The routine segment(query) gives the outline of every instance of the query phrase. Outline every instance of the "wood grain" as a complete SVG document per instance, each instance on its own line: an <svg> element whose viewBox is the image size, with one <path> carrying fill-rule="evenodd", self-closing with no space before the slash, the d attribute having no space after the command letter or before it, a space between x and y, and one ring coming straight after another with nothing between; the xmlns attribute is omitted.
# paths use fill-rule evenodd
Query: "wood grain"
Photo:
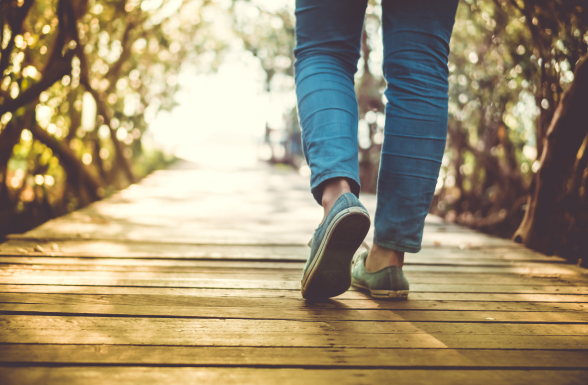
<svg viewBox="0 0 588 385"><path fill-rule="evenodd" d="M5 384L225 384L487 384L587 384L588 380L588 277L586 270L526 249L508 240L490 237L431 216L426 219L422 253L407 255L404 269L412 287L408 302L381 301L353 288L335 299L313 303L300 298L299 281L309 250L305 245L322 215L308 191L308 181L295 173L262 166L250 168L209 170L186 165L156 172L141 182L108 198L21 235L12 235L0 248L0 383ZM375 196L361 195L365 206L374 214Z"/></svg>
<svg viewBox="0 0 588 385"><path fill-rule="evenodd" d="M570 311L577 312L586 312L588 308L588 303L562 302L501 302L442 300L379 301L375 301L371 299L336 299L315 303L303 301L298 298L268 297L257 298L253 297L208 297L192 295L140 294L74 294L70 292L62 293L30 293L22 292L0 293L0 302L4 303L60 304L71 304L81 308L94 305L154 306L189 308L208 307L246 308L257 309L273 309L277 308L306 310L327 309L350 310L420 310L479 311L530 312L549 312L553 314Z"/></svg>
<svg viewBox="0 0 588 385"><path fill-rule="evenodd" d="M588 372L583 370L502 370L498 371L486 370L388 370L375 369L365 370L357 369L329 370L246 368L100 368L73 367L69 368L0 368L0 375L4 380L5 385L19 385L24 383L65 384L102 385L106 383L129 384L198 384L221 384L231 385L254 384L282 384L286 385L303 384L325 384L333 382L342 385L365 383L386 383L392 379L398 385L430 384L448 385L494 383L546 385L556 384L585 385L588 378Z"/></svg>
<svg viewBox="0 0 588 385"><path fill-rule="evenodd" d="M196 346L262 346L305 347L412 348L513 349L580 349L588 343L588 324L500 324L425 322L393 322L387 323L368 321L345 322L341 321L317 322L278 320L209 319L122 317L37 316L0 315L0 327L4 332L0 337L0 343L92 344L167 345Z"/></svg>
<svg viewBox="0 0 588 385"><path fill-rule="evenodd" d="M211 347L112 345L52 345L2 344L0 348L0 363L5 364L25 362L35 366L60 364L105 365L172 365L185 366L290 367L313 368L329 367L394 368L475 368L479 367L496 368L579 369L588 369L588 353L584 351L558 351L556 355L553 351L537 350L503 350L425 349L384 349L324 348Z"/></svg>
<svg viewBox="0 0 588 385"><path fill-rule="evenodd" d="M274 308L266 312L260 312L259 308L236 307L150 306L104 305L86 305L82 307L78 305L66 304L11 303L0 303L0 314L53 315L98 316L117 316L183 318L255 319L284 320L335 321L344 321L433 322L530 323L588 323L588 315L583 311L552 313L554 312L504 311L443 311L371 309L364 310L360 309L292 309Z"/></svg>
<svg viewBox="0 0 588 385"><path fill-rule="evenodd" d="M245 298L288 298L301 301L299 290L253 289L244 288L238 289L204 288L182 287L156 286L129 286L121 285L122 281L100 282L109 283L113 285L83 285L88 282L80 282L82 285L68 285L69 280L60 281L64 284L58 284L59 280L55 279L52 284L30 284L26 285L0 284L0 293L20 292L35 293L64 293L87 294L151 294L188 295L200 297ZM479 293L414 292L408 295L411 300L440 301L479 301L502 302L559 302L588 303L588 295L563 294ZM351 300L361 300L370 299L369 294L359 290L349 290L332 301Z"/></svg>

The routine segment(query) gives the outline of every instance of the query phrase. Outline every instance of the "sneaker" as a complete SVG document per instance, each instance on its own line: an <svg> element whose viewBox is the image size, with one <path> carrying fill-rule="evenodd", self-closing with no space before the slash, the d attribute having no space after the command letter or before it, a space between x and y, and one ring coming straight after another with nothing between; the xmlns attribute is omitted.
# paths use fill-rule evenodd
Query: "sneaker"
<svg viewBox="0 0 588 385"><path fill-rule="evenodd" d="M358 288L370 291L371 296L378 299L401 300L406 300L409 293L409 283L404 275L401 267L397 266L389 266L375 272L368 272L365 268L365 260L369 252L367 251L357 255L354 259L352 267L352 285Z"/></svg>
<svg viewBox="0 0 588 385"><path fill-rule="evenodd" d="M345 193L338 198L325 220L315 231L310 243L311 249L310 256L304 269L301 284L302 296L307 299L321 300L340 295L349 289L351 282L351 271L350 266L353 256L363 241L370 227L370 221L369 214L353 193Z"/></svg>

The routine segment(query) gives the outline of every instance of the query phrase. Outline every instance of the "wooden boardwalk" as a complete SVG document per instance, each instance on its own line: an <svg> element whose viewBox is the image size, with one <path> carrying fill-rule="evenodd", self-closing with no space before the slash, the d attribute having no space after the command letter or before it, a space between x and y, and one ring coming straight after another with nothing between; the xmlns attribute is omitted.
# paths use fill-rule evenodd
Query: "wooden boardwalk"
<svg viewBox="0 0 588 385"><path fill-rule="evenodd" d="M105 200L17 236L0 245L0 384L268 384L588 384L588 274L584 269L529 251L509 241L490 237L429 217L422 252L408 257L405 271L412 285L408 302L375 301L355 289L325 303L308 303L299 297L300 274L309 251L306 245L322 214L308 192L308 181L294 173L265 166L214 169L183 162L168 170L158 171L141 182ZM372 215L375 207L374 196L361 196Z"/></svg>

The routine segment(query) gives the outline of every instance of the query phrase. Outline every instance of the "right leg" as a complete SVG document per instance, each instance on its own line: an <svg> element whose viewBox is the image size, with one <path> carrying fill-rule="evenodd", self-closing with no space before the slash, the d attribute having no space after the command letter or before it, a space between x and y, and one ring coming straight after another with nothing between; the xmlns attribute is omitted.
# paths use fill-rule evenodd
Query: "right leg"
<svg viewBox="0 0 588 385"><path fill-rule="evenodd" d="M296 24L295 75L299 117L302 130L304 155L311 169L311 190L315 199L319 204L323 205L323 190L337 179L343 184L348 183L350 191L359 196L359 178L357 131L359 114L357 100L354 89L354 77L360 55L361 37L365 11L367 4L367 0L296 0ZM328 194L327 198L338 193Z"/></svg>
<svg viewBox="0 0 588 385"><path fill-rule="evenodd" d="M315 231L311 245L310 256L304 269L301 284L303 298L322 299L339 295L348 289L351 283L350 260L366 235L370 225L369 215L357 198L360 189L359 178L357 131L358 127L358 104L354 89L354 78L360 53L362 29L367 0L296 0L296 26L297 46L294 52L296 58L295 75L299 117L302 130L304 155L311 169L311 190L315 199L326 210L323 222Z"/></svg>

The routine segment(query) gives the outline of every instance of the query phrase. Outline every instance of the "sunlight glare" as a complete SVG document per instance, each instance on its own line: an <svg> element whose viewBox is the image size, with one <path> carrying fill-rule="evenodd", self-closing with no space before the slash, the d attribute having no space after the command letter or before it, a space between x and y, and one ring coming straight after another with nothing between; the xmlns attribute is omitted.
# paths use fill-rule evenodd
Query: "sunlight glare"
<svg viewBox="0 0 588 385"><path fill-rule="evenodd" d="M183 86L177 97L178 106L170 112L161 111L152 123L150 127L156 141L169 152L173 152L176 156L199 163L212 164L218 162L217 166L237 161L243 166L244 159L255 162L257 158L255 145L261 141L267 120L276 120L277 116L282 117L281 106L269 102L269 96L263 91L265 74L256 60L247 53L232 53L234 60L227 60L216 73L196 75L194 68L186 68L178 75L178 82Z"/></svg>

